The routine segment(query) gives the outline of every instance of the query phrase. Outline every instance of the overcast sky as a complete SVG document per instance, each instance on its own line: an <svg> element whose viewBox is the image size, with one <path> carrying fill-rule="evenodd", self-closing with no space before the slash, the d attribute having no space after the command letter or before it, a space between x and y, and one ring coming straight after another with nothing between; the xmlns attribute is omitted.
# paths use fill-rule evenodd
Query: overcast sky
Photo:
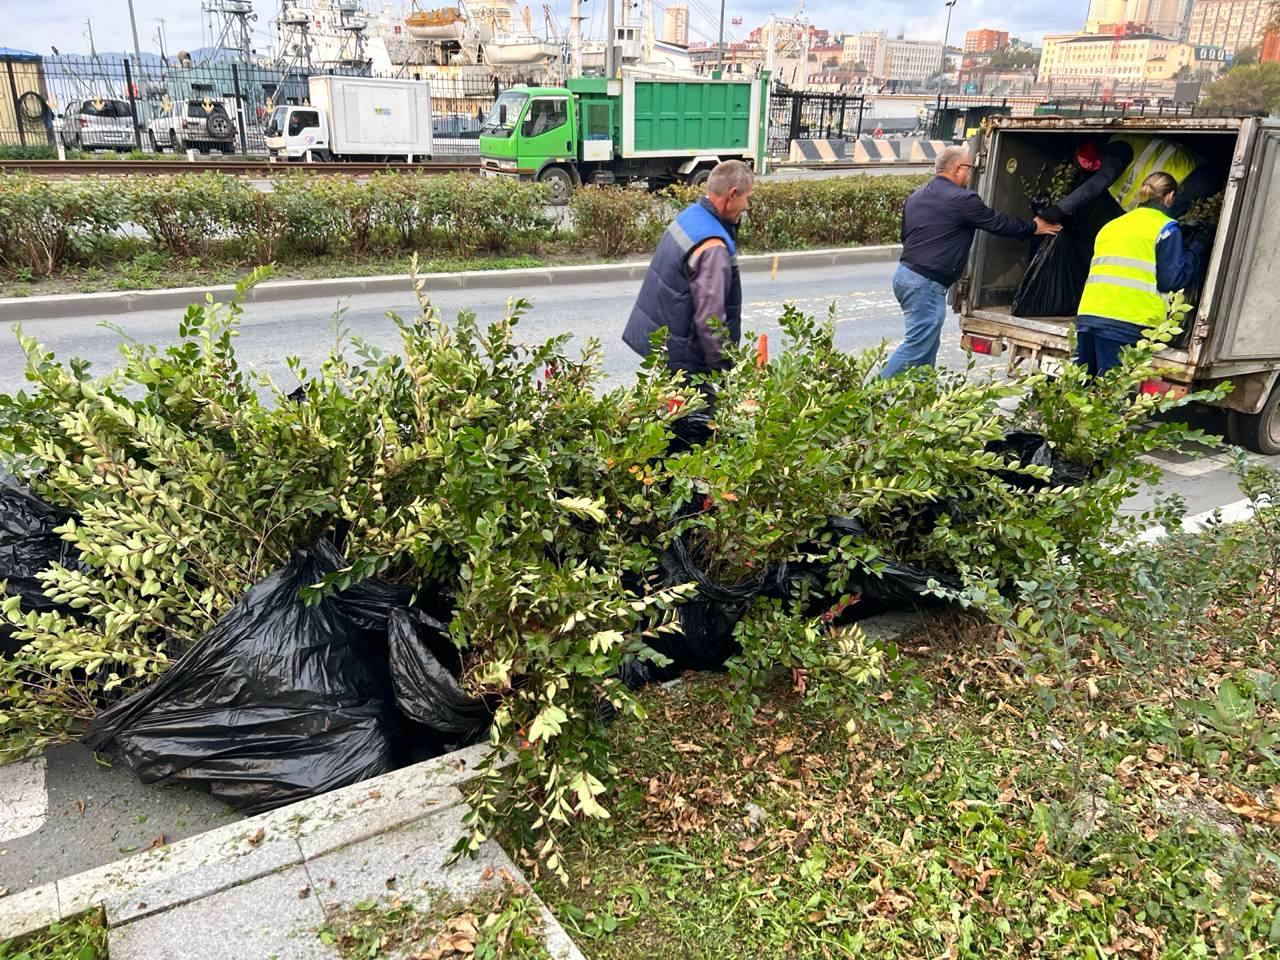
<svg viewBox="0 0 1280 960"><path fill-rule="evenodd" d="M52 44L64 52L88 52L85 18L92 18L95 44L100 51L119 51L132 48L126 0L0 0L0 45L48 53ZM835 0L808 0L804 11L813 24L836 31L886 30L893 34L903 30L910 39L942 39L945 17L943 0L871 0L855 5ZM1045 33L1070 31L1083 26L1088 0L1053 3L1042 0L959 0L954 10L950 36L954 42L968 29L983 27L1006 30L1025 39L1036 40ZM167 51L198 48L208 40L207 25L203 33L200 0L133 0L141 49L157 52L158 18L164 17ZM726 0L726 18L742 17L741 27L726 23L726 34L743 36L771 14L792 15L796 8L773 0ZM715 39L718 4L713 0L691 0L691 42ZM259 13L258 42L264 50L270 42L279 0L253 0ZM583 10L597 25L593 33L602 33L603 6L600 0L585 0ZM562 23L567 20L568 0L552 0L552 8ZM423 0L422 7L447 6L451 0ZM528 2L536 11L541 4L533 0L516 0L522 7ZM391 0L393 9L401 10L400 0ZM373 7L380 0L365 0L366 7ZM665 3L655 1L660 12Z"/></svg>

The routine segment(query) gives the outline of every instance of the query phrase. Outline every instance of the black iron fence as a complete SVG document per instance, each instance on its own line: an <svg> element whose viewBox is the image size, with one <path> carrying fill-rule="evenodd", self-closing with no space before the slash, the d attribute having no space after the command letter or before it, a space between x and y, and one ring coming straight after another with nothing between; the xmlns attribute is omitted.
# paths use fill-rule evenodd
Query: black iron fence
<svg viewBox="0 0 1280 960"><path fill-rule="evenodd" d="M1108 99L1090 98L1048 99L1034 107L1034 116L1058 116L1072 118L1123 117L1197 117L1221 115L1192 103L1171 102L1162 98Z"/></svg>
<svg viewBox="0 0 1280 960"><path fill-rule="evenodd" d="M768 141L769 153L777 158L789 155L791 141L801 139L838 139L853 140L861 136L865 109L864 97L854 95L782 90L771 93Z"/></svg>
<svg viewBox="0 0 1280 960"><path fill-rule="evenodd" d="M55 150L60 143L66 150L163 152L172 149L249 154L265 154L265 129L275 106L309 103L308 78L318 74L373 76L367 69L285 67L229 60L193 63L144 57L141 63L127 57L21 56L0 57L0 147ZM502 87L496 79L465 77L420 79L431 87L435 153L447 156L477 156L479 128ZM400 79L417 79L408 67Z"/></svg>

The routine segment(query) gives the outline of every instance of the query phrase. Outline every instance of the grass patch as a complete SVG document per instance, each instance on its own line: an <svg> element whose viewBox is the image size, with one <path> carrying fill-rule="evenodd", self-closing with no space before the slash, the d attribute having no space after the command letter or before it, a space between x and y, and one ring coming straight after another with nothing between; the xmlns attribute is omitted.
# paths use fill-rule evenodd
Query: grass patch
<svg viewBox="0 0 1280 960"><path fill-rule="evenodd" d="M98 911L55 923L36 933L23 937L0 942L0 960L107 960L107 930L104 915Z"/></svg>
<svg viewBox="0 0 1280 960"><path fill-rule="evenodd" d="M318 935L322 942L336 947L344 960L362 960L390 955L411 956L419 960L551 960L539 936L541 920L536 902L528 896L528 889L503 872L501 885L463 902L450 897L435 897L428 911L396 896L385 902L364 901L338 914Z"/></svg>
<svg viewBox="0 0 1280 960"><path fill-rule="evenodd" d="M0 297L15 297L173 288L177 287L234 284L250 274L254 268L246 264L211 262L206 258L173 259L145 251L130 259L103 266L91 266L46 278L0 282ZM279 263L275 270L273 279L297 280L386 275L408 275L412 255L370 255L359 258L334 258L304 263ZM526 254L464 257L433 257L422 253L418 268L421 274L479 270L506 270L589 262L591 257L574 255L535 256Z"/></svg>
<svg viewBox="0 0 1280 960"><path fill-rule="evenodd" d="M1257 748L1280 724L1277 700L1268 689L1280 630L1268 607L1278 584L1265 531L1256 527L1167 541L1133 582L1155 571L1175 598L1197 578L1214 577L1213 598L1178 629L1151 597L1127 610L1136 586L1118 584L1114 593L1058 598L1110 627L1082 631L1069 680L1031 667L1025 651L1014 651L1008 629L955 615L935 619L921 633L885 647L886 677L859 695L801 694L779 677L749 723L727 710L722 676L697 675L678 687L644 692L647 723L621 722L610 732L620 779L609 822L576 823L564 836L568 886L542 876L534 885L592 960L871 957L881 958L962 957L1280 957L1279 765ZM1227 682L1236 694L1218 702Z"/></svg>

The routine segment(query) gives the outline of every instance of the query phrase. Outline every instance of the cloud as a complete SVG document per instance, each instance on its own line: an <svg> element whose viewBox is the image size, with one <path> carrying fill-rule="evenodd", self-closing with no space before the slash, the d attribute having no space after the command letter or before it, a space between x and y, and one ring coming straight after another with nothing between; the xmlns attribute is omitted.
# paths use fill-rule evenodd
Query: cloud
<svg viewBox="0 0 1280 960"><path fill-rule="evenodd" d="M89 53L86 19L91 19L95 47L100 51L122 52L134 49L125 0L111 0L109 7L100 0L54 0L42 4L23 0L0 0L0 21L5 24L0 44L47 55L55 45L62 53ZM134 0L139 46L143 52L158 53L157 18L165 18L166 49L171 52L181 49L193 49L201 46L203 18L198 0ZM275 5L267 0L257 0L256 6L263 10L258 23L259 41L265 45L269 32L266 21Z"/></svg>

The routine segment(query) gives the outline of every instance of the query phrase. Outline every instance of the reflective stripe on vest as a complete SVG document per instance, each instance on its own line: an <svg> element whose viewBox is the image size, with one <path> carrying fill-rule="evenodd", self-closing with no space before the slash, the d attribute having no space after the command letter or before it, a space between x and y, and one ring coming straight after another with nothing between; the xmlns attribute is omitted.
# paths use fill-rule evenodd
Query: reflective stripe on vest
<svg viewBox="0 0 1280 960"><path fill-rule="evenodd" d="M1127 212L1134 210L1138 204L1138 196L1142 183L1150 174L1161 171L1169 173L1180 185L1199 163L1197 157L1185 148L1163 138L1130 134L1120 134L1113 137L1111 142L1121 142L1130 146L1133 152L1133 160L1125 171L1108 189L1120 206Z"/></svg>
<svg viewBox="0 0 1280 960"><path fill-rule="evenodd" d="M1096 316L1146 326L1154 324L1165 316L1167 309L1166 299L1157 288L1156 244L1160 234L1171 219L1160 210L1144 207L1122 216L1104 226L1095 242L1095 253L1078 311L1080 316Z"/></svg>

